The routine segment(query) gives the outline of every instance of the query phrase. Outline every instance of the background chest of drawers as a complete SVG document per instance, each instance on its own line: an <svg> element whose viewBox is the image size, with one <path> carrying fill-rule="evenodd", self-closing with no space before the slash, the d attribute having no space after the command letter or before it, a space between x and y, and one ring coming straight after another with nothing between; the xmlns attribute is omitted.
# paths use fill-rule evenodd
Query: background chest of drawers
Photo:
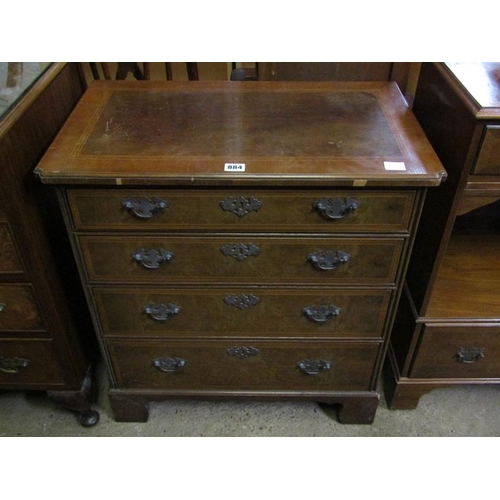
<svg viewBox="0 0 500 500"><path fill-rule="evenodd" d="M392 319L426 186L438 185L445 174L394 84L202 84L119 83L93 84L37 169L43 182L59 185L60 198L112 383L109 395L116 420L141 421L148 419L148 402L171 397L226 398L304 398L341 405L340 418L343 422L372 423L379 399L377 384ZM383 159L407 164L404 173L385 170Z"/></svg>
<svg viewBox="0 0 500 500"><path fill-rule="evenodd" d="M76 64L52 64L13 102L0 119L0 153L2 169L0 190L0 390L42 390L59 404L78 413L80 422L87 426L95 424L99 415L92 408L91 360L95 341L83 294L55 194L46 190L34 179L32 171L85 90ZM16 69L21 70L23 63L16 63Z"/></svg>
<svg viewBox="0 0 500 500"><path fill-rule="evenodd" d="M424 209L407 275L407 284L396 319L388 360L387 395L390 406L395 409L415 408L421 396L432 389L458 384L498 384L500 380L500 253L500 63L426 63L422 67L413 110L449 175L448 181L436 190L430 192Z"/></svg>

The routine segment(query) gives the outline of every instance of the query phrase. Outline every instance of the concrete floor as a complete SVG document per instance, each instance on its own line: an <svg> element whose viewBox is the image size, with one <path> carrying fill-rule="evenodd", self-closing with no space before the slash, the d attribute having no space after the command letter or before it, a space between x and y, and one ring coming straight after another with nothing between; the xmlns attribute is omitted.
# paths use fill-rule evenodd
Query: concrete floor
<svg viewBox="0 0 500 500"><path fill-rule="evenodd" d="M149 420L145 423L118 423L114 421L107 395L108 382L103 370L99 369L97 375L97 399L94 407L100 414L100 421L95 427L84 428L79 425L74 414L59 407L47 398L43 392L0 392L0 437L50 437L109 436L138 437L144 436L167 437L231 436L236 437L252 436L269 437L331 437L335 436L352 437L412 437L416 436L437 437L495 437L500 436L500 389L493 386L460 386L436 390L422 397L417 410L403 411L388 410L383 393L373 425L345 425L338 422L336 413L313 402L212 402L175 400L158 403L151 403Z"/></svg>

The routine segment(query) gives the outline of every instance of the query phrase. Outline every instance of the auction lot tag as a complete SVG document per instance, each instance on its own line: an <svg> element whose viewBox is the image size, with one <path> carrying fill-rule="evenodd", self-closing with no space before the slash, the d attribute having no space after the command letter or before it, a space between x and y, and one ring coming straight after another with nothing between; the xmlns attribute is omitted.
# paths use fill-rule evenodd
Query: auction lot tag
<svg viewBox="0 0 500 500"><path fill-rule="evenodd" d="M245 163L225 163L224 167L224 171L229 172L241 172L245 171Z"/></svg>
<svg viewBox="0 0 500 500"><path fill-rule="evenodd" d="M404 162L394 162L384 161L384 166L386 170L396 170L405 171L406 169Z"/></svg>

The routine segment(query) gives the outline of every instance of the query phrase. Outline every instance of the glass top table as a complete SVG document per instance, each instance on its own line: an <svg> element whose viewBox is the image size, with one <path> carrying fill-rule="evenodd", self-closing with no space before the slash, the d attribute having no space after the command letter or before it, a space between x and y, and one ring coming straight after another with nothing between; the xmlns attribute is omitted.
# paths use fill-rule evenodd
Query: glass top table
<svg viewBox="0 0 500 500"><path fill-rule="evenodd" d="M52 63L46 62L0 62L0 120L10 110L38 79L42 76Z"/></svg>

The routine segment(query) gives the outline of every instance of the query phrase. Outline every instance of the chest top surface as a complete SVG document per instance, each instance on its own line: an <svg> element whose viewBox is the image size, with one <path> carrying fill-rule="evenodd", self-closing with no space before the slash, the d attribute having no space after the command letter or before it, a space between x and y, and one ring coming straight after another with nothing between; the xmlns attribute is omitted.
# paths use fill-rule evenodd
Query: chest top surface
<svg viewBox="0 0 500 500"><path fill-rule="evenodd" d="M461 90L467 94L474 102L475 111L477 112L478 118L496 118L500 117L500 63L496 62L487 62L451 63L446 63L446 67L458 81L461 86Z"/></svg>
<svg viewBox="0 0 500 500"><path fill-rule="evenodd" d="M437 185L447 175L394 83L231 82L93 82L38 166L36 172L43 182L61 184L97 183L106 185L123 184L181 184L222 185L263 183L273 185L316 184L357 185Z"/></svg>

